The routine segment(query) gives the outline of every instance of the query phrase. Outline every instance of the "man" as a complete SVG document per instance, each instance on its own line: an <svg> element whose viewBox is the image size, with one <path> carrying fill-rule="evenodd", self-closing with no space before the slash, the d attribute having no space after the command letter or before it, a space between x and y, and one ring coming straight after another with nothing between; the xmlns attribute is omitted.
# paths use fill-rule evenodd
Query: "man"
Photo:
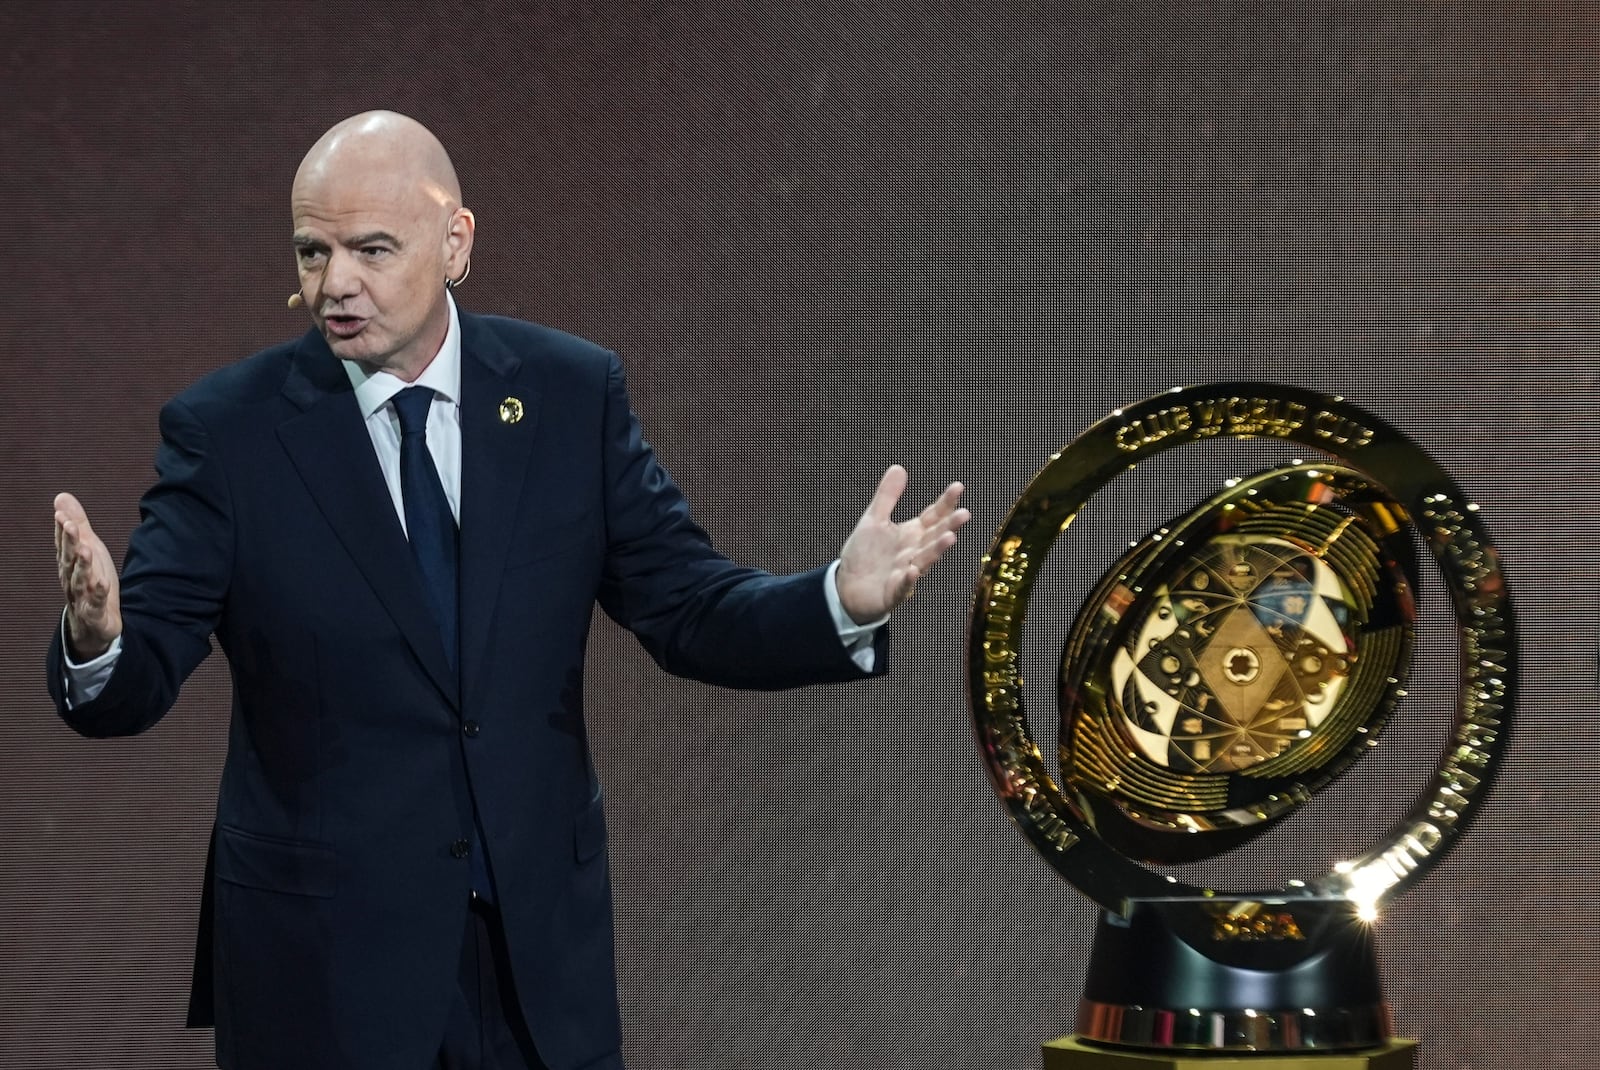
<svg viewBox="0 0 1600 1070"><path fill-rule="evenodd" d="M786 578L737 567L715 553L639 433L614 355L547 327L459 312L449 291L470 269L474 224L443 146L415 120L379 111L340 122L312 147L293 180L294 247L312 332L210 375L163 408L157 482L144 498L121 578L78 501L64 493L54 503L58 567L67 605L50 657L49 684L66 721L89 737L136 733L161 718L215 635L229 661L235 698L202 909L192 1021L215 1021L219 1065L229 1068L616 1067L620 1057L603 810L582 719L582 657L596 601L672 672L728 686L777 688L881 672L881 622L951 544L967 518L956 483L912 521L890 520L907 476L892 466L833 566Z"/></svg>

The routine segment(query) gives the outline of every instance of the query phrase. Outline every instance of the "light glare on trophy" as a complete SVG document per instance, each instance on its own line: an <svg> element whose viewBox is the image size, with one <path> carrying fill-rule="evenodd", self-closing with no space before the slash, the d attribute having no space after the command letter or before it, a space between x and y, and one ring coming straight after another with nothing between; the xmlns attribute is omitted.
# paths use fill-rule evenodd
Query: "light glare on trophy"
<svg viewBox="0 0 1600 1070"><path fill-rule="evenodd" d="M975 596L969 641L969 697L976 735L996 791L1020 830L1058 872L1103 907L1077 1013L1077 1036L1058 1043L1059 1066L1145 1066L1137 1053L1277 1053L1315 1059L1322 1054L1377 1053L1362 1066L1410 1065L1383 1060L1397 1046L1373 951L1372 926L1378 910L1440 861L1480 807L1498 766L1514 706L1515 621L1498 558L1473 504L1437 464L1396 429L1344 400L1277 384L1237 383L1182 388L1116 411L1054 456L1018 499L987 554ZM1369 851L1279 888L1232 890L1193 886L1150 868L1213 859L1267 832L1309 802L1374 747L1405 699L1414 649L1420 546L1441 578L1460 645L1453 727L1429 781ZM1023 634L1042 563L1090 499L1141 461L1192 442L1276 438L1320 453L1237 479L1130 545L1078 607L1057 670L1059 766L1051 772L1027 722L1023 686Z"/></svg>

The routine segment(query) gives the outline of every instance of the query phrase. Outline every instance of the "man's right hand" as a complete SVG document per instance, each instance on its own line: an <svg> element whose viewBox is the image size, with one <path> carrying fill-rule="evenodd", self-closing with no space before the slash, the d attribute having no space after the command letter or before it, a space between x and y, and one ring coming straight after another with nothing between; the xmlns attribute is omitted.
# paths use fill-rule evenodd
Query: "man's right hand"
<svg viewBox="0 0 1600 1070"><path fill-rule="evenodd" d="M82 506L72 494L61 493L54 500L54 525L59 579L65 596L68 652L73 661L81 663L104 654L122 631L118 575L106 546L93 530Z"/></svg>

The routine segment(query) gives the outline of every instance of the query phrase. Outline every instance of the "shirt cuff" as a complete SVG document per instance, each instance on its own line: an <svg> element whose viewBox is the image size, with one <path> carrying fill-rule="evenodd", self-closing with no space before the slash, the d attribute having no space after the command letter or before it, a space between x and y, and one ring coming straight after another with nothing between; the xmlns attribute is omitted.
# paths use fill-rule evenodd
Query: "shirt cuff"
<svg viewBox="0 0 1600 1070"><path fill-rule="evenodd" d="M835 627L849 657L863 672L870 672L874 668L876 653L874 647L875 635L890 618L887 614L867 624L857 624L844 609L838 593L836 575L840 562L836 559L828 569L824 578L824 594Z"/></svg>
<svg viewBox="0 0 1600 1070"><path fill-rule="evenodd" d="M61 634L66 704L69 710L92 701L100 695L111 677L122 648L122 636L117 636L107 651L84 663L75 663L72 659L67 637L65 609L62 611Z"/></svg>

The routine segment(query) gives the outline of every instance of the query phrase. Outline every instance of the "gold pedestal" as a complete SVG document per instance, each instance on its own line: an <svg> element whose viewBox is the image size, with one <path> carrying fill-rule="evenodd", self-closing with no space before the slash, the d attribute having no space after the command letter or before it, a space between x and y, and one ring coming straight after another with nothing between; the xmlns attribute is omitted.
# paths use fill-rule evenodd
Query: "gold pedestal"
<svg viewBox="0 0 1600 1070"><path fill-rule="evenodd" d="M1074 1036L1068 1036L1043 1044L1043 1070L1414 1070L1417 1041L1397 1038L1381 1047L1354 1052L1299 1054L1258 1054L1238 1055L1146 1052L1101 1047L1083 1043Z"/></svg>

